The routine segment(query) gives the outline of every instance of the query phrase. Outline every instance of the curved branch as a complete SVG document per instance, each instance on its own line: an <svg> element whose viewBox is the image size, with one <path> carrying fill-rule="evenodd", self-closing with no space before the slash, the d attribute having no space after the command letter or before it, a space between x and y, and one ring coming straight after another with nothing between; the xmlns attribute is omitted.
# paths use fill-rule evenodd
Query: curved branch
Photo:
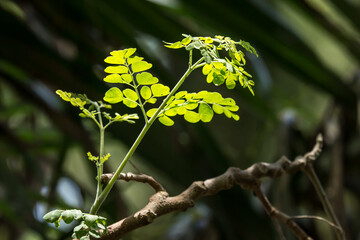
<svg viewBox="0 0 360 240"><path fill-rule="evenodd" d="M187 189L178 195L171 197L159 183L151 177L143 174L138 175L130 173L120 175L119 179L128 181L132 180L147 183L155 189L156 193L150 197L149 201L145 207L136 213L121 220L111 225L107 229L107 233L100 239L107 240L119 239L120 237L133 230L149 224L156 218L171 212L178 211L184 211L194 206L196 200L202 197L207 196L214 195L220 191L229 189L237 185L244 189L249 190L254 192L271 218L279 220L283 223L300 239L312 240L292 218L273 207L265 195L260 191L261 179L265 177L274 178L279 177L286 173L291 174L297 171L302 170L302 171L318 157L322 150L322 138L320 134L313 149L303 156L297 158L292 162L285 157L280 158L276 163L256 163L244 170L233 167L228 168L226 172L216 177L202 181L193 182ZM101 180L105 183L111 178L112 174L104 174Z"/></svg>

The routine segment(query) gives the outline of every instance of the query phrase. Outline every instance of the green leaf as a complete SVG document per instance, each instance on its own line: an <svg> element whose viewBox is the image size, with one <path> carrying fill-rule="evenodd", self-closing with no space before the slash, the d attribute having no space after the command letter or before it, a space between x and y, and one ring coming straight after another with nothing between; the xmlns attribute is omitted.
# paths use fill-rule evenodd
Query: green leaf
<svg viewBox="0 0 360 240"><path fill-rule="evenodd" d="M165 111L164 114L171 117L177 115L177 108L172 108L170 109Z"/></svg>
<svg viewBox="0 0 360 240"><path fill-rule="evenodd" d="M108 75L103 79L105 82L112 83L125 83L126 81L125 82L119 74L111 74L109 75Z"/></svg>
<svg viewBox="0 0 360 240"><path fill-rule="evenodd" d="M199 121L200 121L200 115L198 113L191 111L186 111L186 113L184 115L184 119L189 122L191 123L195 123Z"/></svg>
<svg viewBox="0 0 360 240"><path fill-rule="evenodd" d="M105 58L104 62L111 64L125 64L125 58L124 60L123 56L110 56L106 58Z"/></svg>
<svg viewBox="0 0 360 240"><path fill-rule="evenodd" d="M223 98L220 93L214 92L209 93L211 92L209 92L205 97L204 95L203 101L207 102L208 103L220 103L223 99Z"/></svg>
<svg viewBox="0 0 360 240"><path fill-rule="evenodd" d="M187 109L183 106L181 106L177 108L177 114L180 115L184 115L187 111Z"/></svg>
<svg viewBox="0 0 360 240"><path fill-rule="evenodd" d="M208 75L211 71L212 69L212 65L211 64L207 64L203 66L202 72L204 75Z"/></svg>
<svg viewBox="0 0 360 240"><path fill-rule="evenodd" d="M59 220L60 217L62 212L64 211L62 210L54 210L44 215L43 218L46 222L50 223L54 223Z"/></svg>
<svg viewBox="0 0 360 240"><path fill-rule="evenodd" d="M223 108L225 116L229 118L233 117L232 116L232 114L228 109L224 108Z"/></svg>
<svg viewBox="0 0 360 240"><path fill-rule="evenodd" d="M125 97L135 102L138 100L138 96L136 92L134 90L130 89L126 89L124 90L123 91L123 95L124 93Z"/></svg>
<svg viewBox="0 0 360 240"><path fill-rule="evenodd" d="M231 111L238 111L239 110L239 106L235 105L231 106L227 106L225 107Z"/></svg>
<svg viewBox="0 0 360 240"><path fill-rule="evenodd" d="M125 49L126 52L124 56L126 58L128 58L136 52L136 48L128 48L130 49Z"/></svg>
<svg viewBox="0 0 360 240"><path fill-rule="evenodd" d="M223 107L216 104L213 104L212 107L214 112L218 114L222 114L224 112L224 108Z"/></svg>
<svg viewBox="0 0 360 240"><path fill-rule="evenodd" d="M174 125L174 121L170 118L166 116L162 116L158 118L159 121L166 126L170 126Z"/></svg>
<svg viewBox="0 0 360 240"><path fill-rule="evenodd" d="M84 218L85 224L89 226L93 225L97 220L98 222L99 216L90 214L84 214Z"/></svg>
<svg viewBox="0 0 360 240"><path fill-rule="evenodd" d="M118 103L122 101L123 99L123 95L120 89L116 87L112 87L114 88L111 88L106 92L104 97L103 100L112 104Z"/></svg>
<svg viewBox="0 0 360 240"><path fill-rule="evenodd" d="M182 40L181 43L186 46L187 45L192 41L191 38L191 36L188 36Z"/></svg>
<svg viewBox="0 0 360 240"><path fill-rule="evenodd" d="M158 78L151 76L153 75L147 72L144 72L136 75L136 79L139 85L151 85L157 83L159 81Z"/></svg>
<svg viewBox="0 0 360 240"><path fill-rule="evenodd" d="M130 74L122 74L121 76L123 80L127 83L131 83L133 80L132 75Z"/></svg>
<svg viewBox="0 0 360 240"><path fill-rule="evenodd" d="M162 84L155 84L151 86L151 90L155 98L156 97L160 97L168 95L170 92L170 88L166 86L165 86Z"/></svg>
<svg viewBox="0 0 360 240"><path fill-rule="evenodd" d="M229 89L234 89L236 85L236 83L232 77L231 78L231 74L226 80L226 87Z"/></svg>
<svg viewBox="0 0 360 240"><path fill-rule="evenodd" d="M130 108L135 108L139 105L137 103L129 99L124 98L126 99L123 100L124 105L125 105Z"/></svg>
<svg viewBox="0 0 360 240"><path fill-rule="evenodd" d="M82 212L80 210L76 210L75 209L71 210L67 210L63 211L61 215L64 222L68 224L72 222L75 218L75 216L78 216L80 211L80 216L82 216Z"/></svg>
<svg viewBox="0 0 360 240"><path fill-rule="evenodd" d="M107 73L117 73L119 74L128 73L128 68L124 66L110 66L104 69L106 70L103 70Z"/></svg>
<svg viewBox="0 0 360 240"><path fill-rule="evenodd" d="M187 103L189 104L185 105L185 108L189 110L192 110L198 107L199 103L197 102L193 102L191 103Z"/></svg>
<svg viewBox="0 0 360 240"><path fill-rule="evenodd" d="M139 72L147 70L151 68L152 66L153 65L145 61L138 61L140 62L136 62L131 65L133 73L134 72Z"/></svg>
<svg viewBox="0 0 360 240"><path fill-rule="evenodd" d="M146 114L148 117L152 117L155 113L157 110L157 108L153 108L149 110L148 110Z"/></svg>
<svg viewBox="0 0 360 240"><path fill-rule="evenodd" d="M165 45L165 47L174 49L178 49L183 47L182 43L179 41L178 42L172 43L165 43L170 45Z"/></svg>
<svg viewBox="0 0 360 240"><path fill-rule="evenodd" d="M216 74L215 72L213 82L216 86L222 85L225 81L225 79L224 75L220 74Z"/></svg>
<svg viewBox="0 0 360 240"><path fill-rule="evenodd" d="M140 91L141 96L146 100L150 99L152 95L151 90L148 86L143 86Z"/></svg>
<svg viewBox="0 0 360 240"><path fill-rule="evenodd" d="M89 231L89 235L95 238L100 238L101 236L99 232L95 231Z"/></svg>
<svg viewBox="0 0 360 240"><path fill-rule="evenodd" d="M87 235L83 236L78 240L90 240L90 237Z"/></svg>
<svg viewBox="0 0 360 240"><path fill-rule="evenodd" d="M209 105L205 103L201 103L199 107L199 114L201 121L206 122L210 122L212 119L214 115L214 113L212 109Z"/></svg>
<svg viewBox="0 0 360 240"><path fill-rule="evenodd" d="M234 113L232 113L232 118L236 121L238 121L240 119L239 115L238 115Z"/></svg>
<svg viewBox="0 0 360 240"><path fill-rule="evenodd" d="M235 100L231 98L225 98L218 102L219 104L229 106L235 106L236 104Z"/></svg>
<svg viewBox="0 0 360 240"><path fill-rule="evenodd" d="M187 93L187 91L179 91L179 92L175 94L175 97L176 99L184 97Z"/></svg>
<svg viewBox="0 0 360 240"><path fill-rule="evenodd" d="M127 62L129 65L134 63L137 62L138 62L144 59L143 57L133 56L129 58L128 57Z"/></svg>
<svg viewBox="0 0 360 240"><path fill-rule="evenodd" d="M152 104L155 104L157 100L156 98L150 98L150 99L146 101Z"/></svg>
<svg viewBox="0 0 360 240"><path fill-rule="evenodd" d="M210 83L213 82L214 78L214 71L211 71L207 76L206 81L208 82L206 83Z"/></svg>
<svg viewBox="0 0 360 240"><path fill-rule="evenodd" d="M71 93L65 92L61 90L57 90L56 93L57 94L65 101L68 101L69 102L71 98Z"/></svg>

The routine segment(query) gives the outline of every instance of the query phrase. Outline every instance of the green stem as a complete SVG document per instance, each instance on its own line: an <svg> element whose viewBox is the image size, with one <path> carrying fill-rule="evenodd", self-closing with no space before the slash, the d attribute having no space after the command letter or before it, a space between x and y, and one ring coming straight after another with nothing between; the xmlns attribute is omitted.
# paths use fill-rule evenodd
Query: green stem
<svg viewBox="0 0 360 240"><path fill-rule="evenodd" d="M312 164L310 163L305 167L305 172L312 183L322 203L324 210L327 215L331 220L338 228L336 228L336 231L337 239L341 240L345 240L344 232L343 231L339 221L333 209L325 191L322 186L320 181L315 172Z"/></svg>
<svg viewBox="0 0 360 240"><path fill-rule="evenodd" d="M96 200L90 210L90 214L96 214L99 209L109 193L116 181L118 177L129 160L146 134L149 129L159 115L165 107L170 97L174 95L189 75L196 67L199 64L205 59L201 57L194 65L190 66L168 95L164 100L153 116L148 121L131 147L116 171L104 190Z"/></svg>
<svg viewBox="0 0 360 240"><path fill-rule="evenodd" d="M104 129L101 113L100 107L97 103L95 106L96 106L98 112L99 124L100 139L99 154L99 162L100 163L96 164L97 168L97 188L95 200L96 201L99 197L102 191L101 175L103 174L103 165L101 162L101 157L103 157L104 153L104 137L105 127Z"/></svg>

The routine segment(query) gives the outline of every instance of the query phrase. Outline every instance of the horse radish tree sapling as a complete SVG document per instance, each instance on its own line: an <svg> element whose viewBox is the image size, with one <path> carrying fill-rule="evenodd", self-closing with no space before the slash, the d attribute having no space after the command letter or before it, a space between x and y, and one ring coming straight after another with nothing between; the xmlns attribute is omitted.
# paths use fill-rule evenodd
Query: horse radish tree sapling
<svg viewBox="0 0 360 240"><path fill-rule="evenodd" d="M247 42L241 40L237 42L228 37L219 36L211 37L193 37L189 35L184 35L183 40L173 43L165 43L166 47L174 49L185 48L189 53L188 68L172 89L160 83L158 79L148 72L153 64L147 62L141 57L135 55L136 49L132 48L114 51L104 61L110 65L104 71L109 74L103 79L106 83L119 84L119 87L112 87L105 94L102 101L92 101L83 94L76 94L59 90L55 91L62 99L79 108L81 117L92 119L98 127L100 133L99 156L94 156L88 152L88 159L96 164L97 172L97 184L96 197L88 214L76 209L68 210L54 210L44 215L44 220L58 227L61 220L68 224L77 219L82 222L74 228L73 238L84 240L91 237L100 238L102 234L106 233L106 218L96 215L120 174L151 126L157 120L165 126L172 126L174 122L173 118L177 115L183 116L185 120L191 123L201 122L210 122L215 114L223 114L227 117L238 121L240 116L236 114L239 108L233 98L224 98L220 93L203 90L199 92L178 91L182 84L194 70L201 68L207 83L212 83L216 86L224 85L229 89L234 89L237 83L246 88L254 95L253 87L254 83L251 79L251 75L243 69L246 62L244 52L236 48L239 46L258 56L254 48ZM112 115L104 110L111 109L111 104L121 103L130 108L140 108L145 123L142 130L104 189L102 189L101 177L103 173L103 165L110 157L110 153L104 153L104 132L112 123L119 122L133 123L140 117L136 114L118 114ZM198 59L193 59L193 51L199 51L201 55ZM154 107L157 102L161 103Z"/></svg>

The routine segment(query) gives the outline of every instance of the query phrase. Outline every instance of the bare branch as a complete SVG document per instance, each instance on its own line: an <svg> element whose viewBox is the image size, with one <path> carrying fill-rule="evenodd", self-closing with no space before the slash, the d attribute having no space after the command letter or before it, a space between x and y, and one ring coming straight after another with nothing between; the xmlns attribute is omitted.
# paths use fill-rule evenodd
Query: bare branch
<svg viewBox="0 0 360 240"><path fill-rule="evenodd" d="M168 213L176 211L184 211L194 206L196 200L202 197L216 194L220 191L229 189L238 184L243 189L249 190L254 192L271 218L276 219L283 223L300 239L312 240L292 218L273 207L267 198L261 191L260 187L262 178L266 177L275 178L279 177L287 173L291 174L297 171L302 170L319 156L322 149L322 138L320 134L314 147L311 151L292 162L285 157L280 158L276 163L256 163L244 170L233 167L228 168L226 172L216 177L202 181L193 182L188 188L177 196L171 197L160 184L151 177L143 174L138 175L129 173L120 175L120 179L128 181L132 180L147 183L155 189L156 193L150 197L149 201L145 207L136 213L117 222L109 226L107 233L100 239L105 240L114 240L133 230L151 223L156 218ZM105 183L111 178L112 174L104 174L101 180Z"/></svg>
<svg viewBox="0 0 360 240"><path fill-rule="evenodd" d="M128 182L129 181L135 181L149 184L155 191L156 192L165 191L165 190L160 183L157 182L153 177L143 174L123 173L121 173L118 178L118 180L124 180ZM112 174L103 174L101 177L101 182L104 184L108 183L112 177L114 175Z"/></svg>

